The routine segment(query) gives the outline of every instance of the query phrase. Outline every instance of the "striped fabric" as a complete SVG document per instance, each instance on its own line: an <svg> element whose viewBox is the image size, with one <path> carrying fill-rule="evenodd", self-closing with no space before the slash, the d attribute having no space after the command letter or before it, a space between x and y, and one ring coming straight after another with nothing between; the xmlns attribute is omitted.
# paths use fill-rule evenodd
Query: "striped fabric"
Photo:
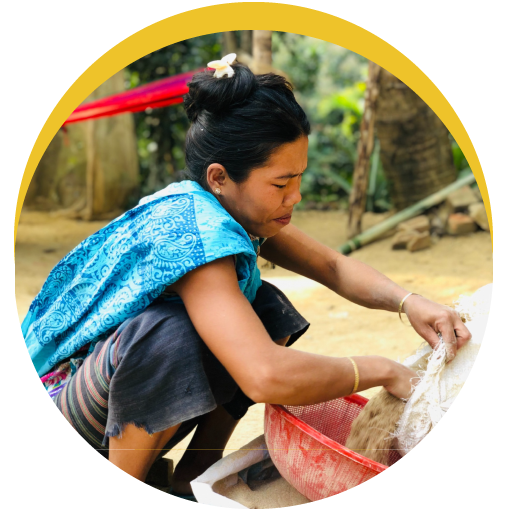
<svg viewBox="0 0 510 510"><path fill-rule="evenodd" d="M106 456L107 448L104 444L105 429L107 420L109 391L110 381L117 362L116 355L122 328L120 328L106 340L97 345L92 354L86 358L73 377L68 378L68 382L54 398L55 403L67 420L84 439L92 446Z"/></svg>

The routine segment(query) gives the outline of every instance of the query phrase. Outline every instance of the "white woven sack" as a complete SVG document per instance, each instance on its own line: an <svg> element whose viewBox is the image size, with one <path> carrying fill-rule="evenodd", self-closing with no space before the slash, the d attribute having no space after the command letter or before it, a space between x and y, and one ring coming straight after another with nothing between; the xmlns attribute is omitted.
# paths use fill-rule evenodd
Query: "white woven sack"
<svg viewBox="0 0 510 510"><path fill-rule="evenodd" d="M240 449L224 457L211 466L202 474L190 483L194 495L198 502L207 505L239 509L245 509L247 507L236 501L230 499L218 492L219 489L226 489L236 484L239 478L238 473L244 469L265 459L270 458L266 444L264 435L262 434Z"/></svg>
<svg viewBox="0 0 510 510"><path fill-rule="evenodd" d="M443 343L434 352L427 343L414 355L405 360L403 364L417 371L420 379L412 395L406 404L405 408L394 434L397 440L397 446L401 455L405 455L419 443L432 429L446 412L462 388L474 363L480 347L487 323L493 284L489 284L477 290L472 296L461 296L455 305L455 309L467 317L466 325L472 335L471 340L458 351L456 357L447 366L445 363L446 351Z"/></svg>

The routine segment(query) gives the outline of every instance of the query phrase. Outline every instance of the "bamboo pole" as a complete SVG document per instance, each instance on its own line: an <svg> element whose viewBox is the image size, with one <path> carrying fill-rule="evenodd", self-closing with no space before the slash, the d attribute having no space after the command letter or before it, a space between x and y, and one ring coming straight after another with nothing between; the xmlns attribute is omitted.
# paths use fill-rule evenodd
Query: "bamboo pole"
<svg viewBox="0 0 510 510"><path fill-rule="evenodd" d="M418 215L445 200L448 195L454 191L464 186L469 185L475 182L475 176L471 174L460 179L420 201L388 218L379 224L354 237L339 247L338 251L346 255L358 249L379 237L381 235L400 223Z"/></svg>

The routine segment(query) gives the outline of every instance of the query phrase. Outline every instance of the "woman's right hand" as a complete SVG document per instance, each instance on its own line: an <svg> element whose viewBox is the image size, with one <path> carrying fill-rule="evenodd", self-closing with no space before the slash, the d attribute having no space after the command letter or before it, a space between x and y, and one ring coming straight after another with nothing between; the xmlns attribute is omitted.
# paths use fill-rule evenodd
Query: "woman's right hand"
<svg viewBox="0 0 510 510"><path fill-rule="evenodd" d="M392 380L389 384L384 386L385 389L396 397L402 399L408 399L411 395L414 387L420 380L416 372L397 362L393 362L392 370L393 372Z"/></svg>

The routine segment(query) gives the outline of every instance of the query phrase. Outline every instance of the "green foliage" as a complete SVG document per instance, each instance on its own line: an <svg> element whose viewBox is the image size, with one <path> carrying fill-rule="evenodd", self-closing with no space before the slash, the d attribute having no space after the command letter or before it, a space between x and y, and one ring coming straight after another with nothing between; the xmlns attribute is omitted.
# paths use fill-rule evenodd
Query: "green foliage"
<svg viewBox="0 0 510 510"><path fill-rule="evenodd" d="M379 156L380 152L380 146L379 141L376 137L374 144L374 147L370 162L369 180L368 184L367 193L366 209L373 212L382 211L388 211L391 207L391 202L389 192L388 182L385 176Z"/></svg>
<svg viewBox="0 0 510 510"><path fill-rule="evenodd" d="M312 130L309 140L308 168L303 177L302 186L303 200L299 207L325 207L329 205L346 206L352 182L352 175L357 155L357 146L360 124L363 111L365 84L368 66L368 60L346 49L321 40L295 34L276 32L273 35L273 60L275 68L282 71L294 85L297 98L310 119Z"/></svg>
<svg viewBox="0 0 510 510"><path fill-rule="evenodd" d="M450 141L451 139L453 158L454 164L459 173L470 167L461 149L457 143L450 134Z"/></svg>
<svg viewBox="0 0 510 510"><path fill-rule="evenodd" d="M472 173L471 169L467 160L458 144L455 140L450 133L450 138L452 147L453 161L456 168L458 172L457 175L457 179L463 178ZM476 182L471 185L472 188L477 188L478 184Z"/></svg>

